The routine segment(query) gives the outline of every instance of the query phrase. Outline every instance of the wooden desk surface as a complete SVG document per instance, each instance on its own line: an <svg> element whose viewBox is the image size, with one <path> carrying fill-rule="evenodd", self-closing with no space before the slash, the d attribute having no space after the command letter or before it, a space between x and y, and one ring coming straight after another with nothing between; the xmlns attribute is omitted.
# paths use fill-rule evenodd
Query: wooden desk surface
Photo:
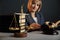
<svg viewBox="0 0 60 40"><path fill-rule="evenodd" d="M59 34L57 35L48 35L42 34L38 31L33 31L35 32L31 32L27 34L28 36L24 38L21 38L13 37L14 33L4 33L0 32L0 40L60 40L60 30L59 32L58 30Z"/></svg>

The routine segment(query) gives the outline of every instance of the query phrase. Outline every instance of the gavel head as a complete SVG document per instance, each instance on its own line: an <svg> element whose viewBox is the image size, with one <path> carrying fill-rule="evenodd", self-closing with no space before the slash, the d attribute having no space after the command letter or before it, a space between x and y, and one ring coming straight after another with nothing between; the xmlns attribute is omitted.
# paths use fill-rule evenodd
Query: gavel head
<svg viewBox="0 0 60 40"><path fill-rule="evenodd" d="M46 21L45 24L48 25L52 25L52 22Z"/></svg>
<svg viewBox="0 0 60 40"><path fill-rule="evenodd" d="M46 25L50 28L54 28L55 27L54 23L50 22L51 21L46 21L45 24Z"/></svg>

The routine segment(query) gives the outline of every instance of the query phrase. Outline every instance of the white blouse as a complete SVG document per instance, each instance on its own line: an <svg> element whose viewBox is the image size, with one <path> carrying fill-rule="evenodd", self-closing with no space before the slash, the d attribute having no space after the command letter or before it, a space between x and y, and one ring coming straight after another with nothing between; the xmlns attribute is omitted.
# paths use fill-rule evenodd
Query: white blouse
<svg viewBox="0 0 60 40"><path fill-rule="evenodd" d="M35 17L33 18L36 23L39 23L37 21L37 17Z"/></svg>

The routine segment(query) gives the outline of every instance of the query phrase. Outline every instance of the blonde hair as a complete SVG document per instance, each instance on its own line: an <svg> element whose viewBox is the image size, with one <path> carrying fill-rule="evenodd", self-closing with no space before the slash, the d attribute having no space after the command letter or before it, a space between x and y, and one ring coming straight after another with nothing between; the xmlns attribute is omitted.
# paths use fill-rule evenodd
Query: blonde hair
<svg viewBox="0 0 60 40"><path fill-rule="evenodd" d="M32 7L31 7L33 2L36 1L37 1L37 0L28 0L27 9L28 7L29 13L31 11ZM40 11L42 6L42 2L41 2L38 9L38 13ZM39 1L40 1L42 0L38 0Z"/></svg>

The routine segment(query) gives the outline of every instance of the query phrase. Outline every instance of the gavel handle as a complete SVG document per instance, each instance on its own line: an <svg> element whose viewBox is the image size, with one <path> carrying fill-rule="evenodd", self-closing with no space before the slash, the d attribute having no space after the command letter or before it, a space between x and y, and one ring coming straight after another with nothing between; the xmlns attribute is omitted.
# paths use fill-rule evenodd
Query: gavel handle
<svg viewBox="0 0 60 40"><path fill-rule="evenodd" d="M60 26L60 21L60 20L56 22L55 25L58 26ZM58 24L59 24L59 25L58 25Z"/></svg>

